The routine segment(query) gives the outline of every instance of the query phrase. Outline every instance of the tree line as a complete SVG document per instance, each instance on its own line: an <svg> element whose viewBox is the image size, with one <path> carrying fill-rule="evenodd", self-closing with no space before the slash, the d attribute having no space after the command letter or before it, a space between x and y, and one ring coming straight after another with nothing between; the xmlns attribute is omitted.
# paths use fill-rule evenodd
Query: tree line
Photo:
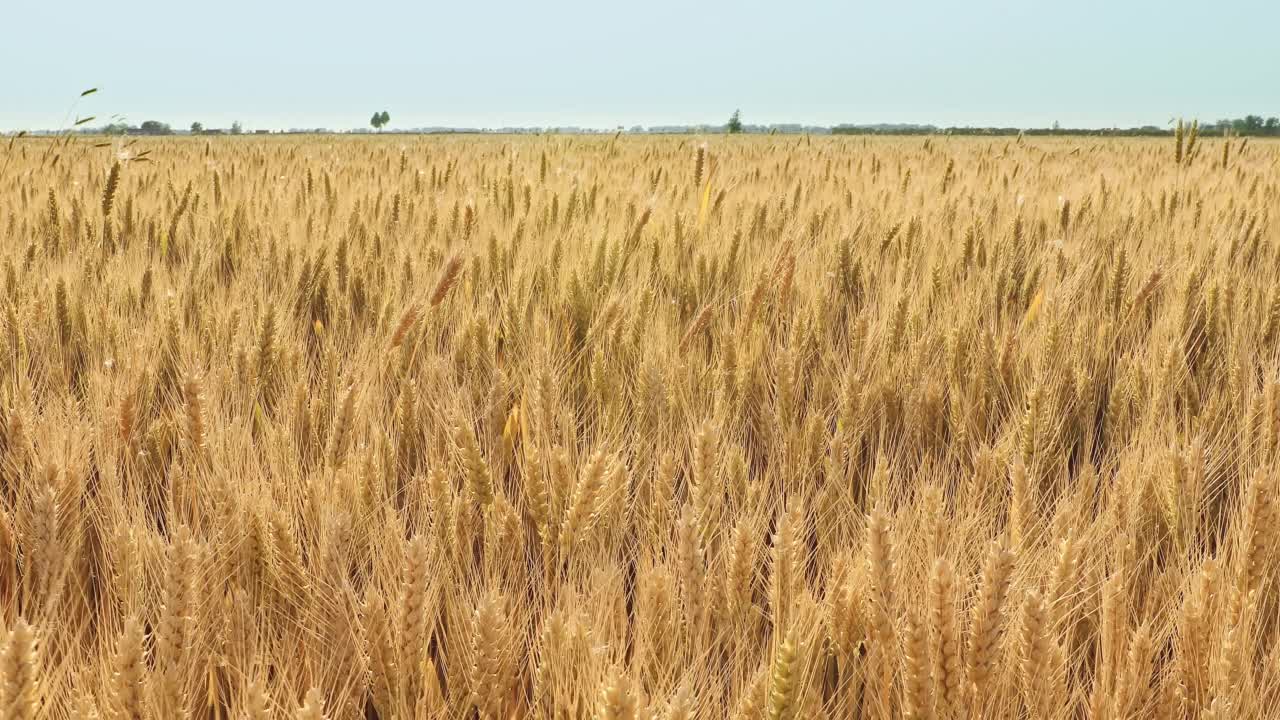
<svg viewBox="0 0 1280 720"><path fill-rule="evenodd" d="M905 135L938 134L976 136L995 136L1022 135L1036 136L1071 135L1088 135L1134 137L1156 137L1173 135L1175 128L1150 125L1125 128L1065 128L1056 123L1050 128L1023 128L1007 126L955 126L947 127L928 124L843 124L830 127L830 133L840 135ZM1199 132L1205 136L1229 134L1235 136L1280 136L1280 117L1273 116L1247 115L1241 118L1225 119L1199 125ZM167 123L149 120L134 126L119 121L96 129L86 129L81 132L115 135L173 135L176 131ZM233 123L229 129L205 128L201 122L193 122L189 131L192 135L240 135L245 131L239 122ZM723 131L732 134L745 132L740 111L735 111L726 124L722 126ZM380 132L390 121L390 114L385 110L373 114L369 124ZM821 127L811 131L821 132Z"/></svg>
<svg viewBox="0 0 1280 720"><path fill-rule="evenodd" d="M87 130L84 132L112 135L153 135L160 136L176 134L170 124L153 120L143 121L140 125L131 125L121 122L112 123L100 128ZM218 135L225 134L238 135L244 132L242 124L236 121L228 129L212 128L206 129L201 122L192 122L189 132L194 135Z"/></svg>
<svg viewBox="0 0 1280 720"><path fill-rule="evenodd" d="M1023 135L1034 136L1057 135L1098 135L1132 137L1152 137L1169 136L1175 133L1174 126L1162 127L1150 125L1126 128L1065 128L1056 123L1050 128L987 127L944 127L924 124L838 125L831 128L832 134L859 135L907 135L930 134L969 135ZM1264 117L1257 115L1248 115L1242 118L1225 119L1199 125L1200 135L1267 136L1280 136L1280 117Z"/></svg>

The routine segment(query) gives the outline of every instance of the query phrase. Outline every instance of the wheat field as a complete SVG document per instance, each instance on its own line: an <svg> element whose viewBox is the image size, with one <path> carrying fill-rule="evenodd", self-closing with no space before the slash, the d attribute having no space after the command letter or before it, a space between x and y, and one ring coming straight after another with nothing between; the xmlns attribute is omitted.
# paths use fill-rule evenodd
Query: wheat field
<svg viewBox="0 0 1280 720"><path fill-rule="evenodd" d="M853 718L1265 718L1280 702L1280 611L1276 556L1280 438L1280 145L1190 134L1175 139L503 136L12 141L0 159L0 718L27 719L414 718L677 720Z"/></svg>

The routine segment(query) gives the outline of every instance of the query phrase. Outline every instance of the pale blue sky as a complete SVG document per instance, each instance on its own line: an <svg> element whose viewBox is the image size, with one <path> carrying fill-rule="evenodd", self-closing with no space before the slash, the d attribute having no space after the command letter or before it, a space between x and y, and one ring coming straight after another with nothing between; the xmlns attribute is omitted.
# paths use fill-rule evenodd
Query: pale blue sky
<svg viewBox="0 0 1280 720"><path fill-rule="evenodd" d="M1211 120L1251 113L1280 116L1280 1L1238 0L1228 3L1140 0L1045 2L1026 0L786 2L636 0L626 4L579 0L512 2L209 0L203 3L147 0L2 0L0 12L0 130L59 127L79 90L97 85L102 91L76 108L81 114L122 114L132 124L155 118L185 129L194 119L218 127L239 119L249 128L364 126L374 110L388 109L394 126L615 125L722 122L736 106L748 123L932 122L937 124L1094 126L1164 124L1174 114Z"/></svg>

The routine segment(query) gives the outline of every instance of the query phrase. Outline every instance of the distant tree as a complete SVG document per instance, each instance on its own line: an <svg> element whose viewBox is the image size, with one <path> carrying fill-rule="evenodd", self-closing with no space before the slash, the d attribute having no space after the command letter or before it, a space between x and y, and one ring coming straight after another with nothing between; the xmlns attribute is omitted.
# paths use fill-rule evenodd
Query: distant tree
<svg viewBox="0 0 1280 720"><path fill-rule="evenodd" d="M1259 115L1248 115L1242 118L1226 119L1219 120L1212 128L1223 133L1229 132L1237 136L1262 135L1275 135L1280 134L1280 118L1273 117L1265 118Z"/></svg>
<svg viewBox="0 0 1280 720"><path fill-rule="evenodd" d="M235 121L231 126L230 131L232 135L238 135L243 133L243 127L239 121Z"/></svg>
<svg viewBox="0 0 1280 720"><path fill-rule="evenodd" d="M391 118L388 112L384 110L381 112L380 117L381 120L380 125L384 127L390 123Z"/></svg>
<svg viewBox="0 0 1280 720"><path fill-rule="evenodd" d="M159 121L149 120L142 123L139 130L142 134L153 135L166 135L172 133L172 128L167 124Z"/></svg>
<svg viewBox="0 0 1280 720"><path fill-rule="evenodd" d="M204 129L202 123L196 121L191 124L190 129L192 134L198 134L202 133Z"/></svg>
<svg viewBox="0 0 1280 720"><path fill-rule="evenodd" d="M373 114L370 121L371 126L376 130L380 131L382 128L390 122L390 114L386 111L381 111Z"/></svg>
<svg viewBox="0 0 1280 720"><path fill-rule="evenodd" d="M121 122L116 122L104 126L103 133L109 135L123 135L127 133L129 129L128 124Z"/></svg>
<svg viewBox="0 0 1280 720"><path fill-rule="evenodd" d="M727 132L731 134L737 134L743 132L743 127L740 116L740 110L735 110L731 116L727 124Z"/></svg>
<svg viewBox="0 0 1280 720"><path fill-rule="evenodd" d="M1052 126L1052 130L1056 132L1061 130L1061 127L1059 122L1055 120Z"/></svg>

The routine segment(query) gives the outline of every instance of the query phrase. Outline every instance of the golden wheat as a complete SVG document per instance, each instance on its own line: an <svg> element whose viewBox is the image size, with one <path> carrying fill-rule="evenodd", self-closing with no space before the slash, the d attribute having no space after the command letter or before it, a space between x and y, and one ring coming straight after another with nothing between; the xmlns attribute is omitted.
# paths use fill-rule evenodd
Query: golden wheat
<svg viewBox="0 0 1280 720"><path fill-rule="evenodd" d="M1180 123L1174 140L788 137L297 137L146 140L85 149L68 162L48 163L50 139L16 139L0 164L0 707L4 718L656 718L1264 718L1280 699L1277 476L1280 461L1280 145L1209 137Z"/></svg>

